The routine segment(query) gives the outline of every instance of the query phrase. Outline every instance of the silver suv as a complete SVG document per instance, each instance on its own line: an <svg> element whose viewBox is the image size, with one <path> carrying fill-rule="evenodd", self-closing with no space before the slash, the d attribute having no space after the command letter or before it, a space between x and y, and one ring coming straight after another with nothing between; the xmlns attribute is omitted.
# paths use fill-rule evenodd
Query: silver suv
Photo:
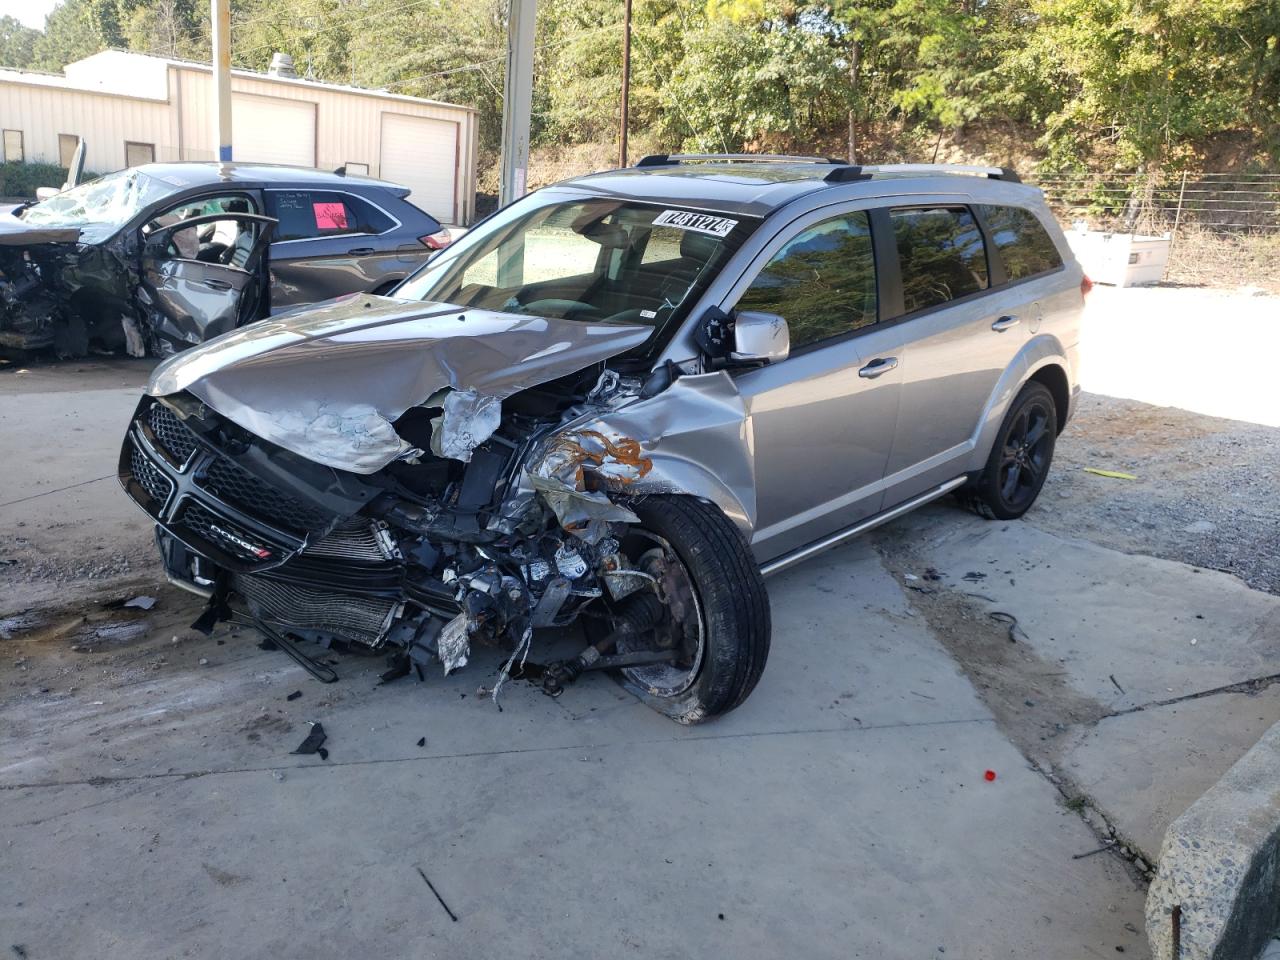
<svg viewBox="0 0 1280 960"><path fill-rule="evenodd" d="M119 475L127 491L154 520L168 576L210 599L209 618L244 617L324 680L333 675L306 652L311 643L390 652L395 675L441 662L446 673L465 664L473 642L498 642L510 649L496 686L520 665L554 695L585 670L609 670L646 702L682 723L702 721L741 704L761 676L770 643L770 613L763 577L951 491L990 517L1016 519L1035 501L1076 398L1079 319L1088 284L1039 193L1000 168L847 165L813 158L653 156L630 168L558 183L499 211L385 297L366 296L262 322L179 355L158 367L123 444ZM552 658L551 627L579 629L574 656Z"/></svg>

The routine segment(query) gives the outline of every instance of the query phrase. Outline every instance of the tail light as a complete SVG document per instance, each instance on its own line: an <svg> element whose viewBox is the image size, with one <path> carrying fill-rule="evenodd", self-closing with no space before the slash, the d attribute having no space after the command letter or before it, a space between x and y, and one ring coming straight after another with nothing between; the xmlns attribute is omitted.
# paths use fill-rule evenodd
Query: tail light
<svg viewBox="0 0 1280 960"><path fill-rule="evenodd" d="M419 237L419 242L433 251L442 249L448 246L452 241L452 237L448 229L442 229L435 233Z"/></svg>
<svg viewBox="0 0 1280 960"><path fill-rule="evenodd" d="M1093 281L1089 278L1087 274L1082 274L1082 278L1080 284L1080 288L1082 297L1086 297L1090 293L1094 286Z"/></svg>

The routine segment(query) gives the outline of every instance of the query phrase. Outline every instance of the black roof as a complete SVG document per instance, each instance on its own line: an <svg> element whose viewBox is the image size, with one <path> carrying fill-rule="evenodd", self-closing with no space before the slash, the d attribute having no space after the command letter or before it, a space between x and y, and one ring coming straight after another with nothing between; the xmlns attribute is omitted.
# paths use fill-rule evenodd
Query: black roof
<svg viewBox="0 0 1280 960"><path fill-rule="evenodd" d="M580 189L593 194L763 217L779 207L801 197L838 186L875 180L935 177L953 178L979 168L958 167L948 172L943 165L928 169L862 168L819 159L795 161L737 161L679 162L662 157L643 159L637 166L585 175L556 184L554 188ZM1012 184L1019 182L1011 171L990 174L991 180ZM964 175L963 180L983 182L984 178ZM870 187L868 193L884 188Z"/></svg>
<svg viewBox="0 0 1280 960"><path fill-rule="evenodd" d="M147 175L181 188L221 183L234 183L246 186L257 184L287 184L315 186L370 186L382 188L402 196L408 194L409 188L391 182L358 175L345 175L298 166L249 163L227 163L190 161L186 162L144 164L136 168Z"/></svg>

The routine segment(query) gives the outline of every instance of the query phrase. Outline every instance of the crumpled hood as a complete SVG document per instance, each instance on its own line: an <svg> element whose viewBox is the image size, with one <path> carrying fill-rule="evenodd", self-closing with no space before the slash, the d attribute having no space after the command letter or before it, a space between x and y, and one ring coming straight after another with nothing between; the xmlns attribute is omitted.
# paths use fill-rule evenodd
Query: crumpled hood
<svg viewBox="0 0 1280 960"><path fill-rule="evenodd" d="M26 246L45 243L77 243L80 237L81 228L77 226L66 227L29 224L13 214L11 210L0 214L0 245L9 246Z"/></svg>
<svg viewBox="0 0 1280 960"><path fill-rule="evenodd" d="M147 392L154 397L188 390L211 408L256 435L311 460L358 474L372 474L411 450L390 425L406 411L446 387L501 399L616 355L645 342L653 330L637 325L590 323L463 308L445 304L355 294L307 311L256 322L171 358L154 370Z"/></svg>

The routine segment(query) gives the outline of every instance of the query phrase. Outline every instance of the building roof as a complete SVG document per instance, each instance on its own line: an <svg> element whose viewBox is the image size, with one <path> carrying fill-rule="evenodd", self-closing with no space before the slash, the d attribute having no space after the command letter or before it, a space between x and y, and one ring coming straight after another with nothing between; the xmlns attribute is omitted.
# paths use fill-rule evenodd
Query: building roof
<svg viewBox="0 0 1280 960"><path fill-rule="evenodd" d="M129 96L139 99L168 100L168 85L165 77L168 68L206 72L212 72L211 64L172 58L166 58L120 50L105 50L65 66L65 75L23 71L0 71L0 79L37 85ZM397 102L475 112L477 108L442 101L393 93L385 89L371 89L298 78L283 77L234 68L231 76L310 90L321 90Z"/></svg>

